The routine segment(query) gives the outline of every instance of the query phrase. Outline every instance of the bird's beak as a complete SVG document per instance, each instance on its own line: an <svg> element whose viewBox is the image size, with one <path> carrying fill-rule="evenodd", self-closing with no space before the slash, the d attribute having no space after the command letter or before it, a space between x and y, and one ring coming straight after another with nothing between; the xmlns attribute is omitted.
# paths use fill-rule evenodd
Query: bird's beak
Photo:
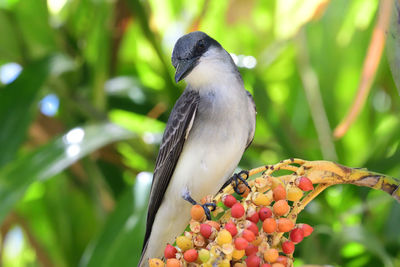
<svg viewBox="0 0 400 267"><path fill-rule="evenodd" d="M186 77L197 64L198 62L198 58L193 58L191 59L184 59L179 61L176 68L175 79L176 83L177 83Z"/></svg>

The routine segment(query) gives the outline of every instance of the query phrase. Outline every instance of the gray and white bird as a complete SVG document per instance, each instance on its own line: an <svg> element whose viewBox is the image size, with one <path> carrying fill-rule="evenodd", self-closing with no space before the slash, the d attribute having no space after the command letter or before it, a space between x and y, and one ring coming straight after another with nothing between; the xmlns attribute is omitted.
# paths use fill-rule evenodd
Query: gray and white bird
<svg viewBox="0 0 400 267"><path fill-rule="evenodd" d="M169 117L163 137L156 163L149 201L147 220L147 226L142 254L139 266L148 266L148 258L162 257L166 243L173 243L175 238L183 232L190 219L190 212L192 204L184 200L190 195L193 199L199 201L204 196L216 193L229 178L238 164L245 150L253 140L255 128L256 114L255 105L250 93L246 91L240 74L230 55L218 42L202 32L197 31L184 35L176 42L172 55L172 63L176 70L175 79L177 83L184 78L188 86L177 101Z"/></svg>

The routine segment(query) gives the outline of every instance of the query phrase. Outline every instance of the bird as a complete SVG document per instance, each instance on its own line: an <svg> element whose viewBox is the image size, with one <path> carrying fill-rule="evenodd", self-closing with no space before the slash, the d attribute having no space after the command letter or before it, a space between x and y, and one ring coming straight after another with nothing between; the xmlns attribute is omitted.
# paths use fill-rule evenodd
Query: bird
<svg viewBox="0 0 400 267"><path fill-rule="evenodd" d="M246 90L241 76L230 54L215 40L202 31L195 31L180 37L175 44L171 60L175 70L175 79L176 83L182 80L186 81L187 86L173 107L166 125L156 161L149 199L146 229L142 253L138 266L148 266L148 260L152 258L161 258L167 243L173 244L176 237L183 233L190 219L190 211L193 204L185 200L198 200L207 195L213 195L224 185L234 172L244 152L251 143L254 137L256 121L256 110L254 101L250 93Z"/></svg>

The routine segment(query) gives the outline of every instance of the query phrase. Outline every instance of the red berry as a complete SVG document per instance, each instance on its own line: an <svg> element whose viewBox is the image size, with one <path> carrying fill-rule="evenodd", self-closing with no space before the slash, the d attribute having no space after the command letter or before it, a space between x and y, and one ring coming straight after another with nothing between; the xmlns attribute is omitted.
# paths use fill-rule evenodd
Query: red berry
<svg viewBox="0 0 400 267"><path fill-rule="evenodd" d="M245 228L251 231L256 235L258 235L259 230L258 229L257 225L254 222L247 220L245 226L247 227Z"/></svg>
<svg viewBox="0 0 400 267"><path fill-rule="evenodd" d="M267 263L265 263L260 266L262 267L271 267L271 265Z"/></svg>
<svg viewBox="0 0 400 267"><path fill-rule="evenodd" d="M238 232L236 225L233 223L230 222L225 224L225 229L229 231L232 237L234 237Z"/></svg>
<svg viewBox="0 0 400 267"><path fill-rule="evenodd" d="M247 229L244 229L242 233L242 237L248 241L249 242L253 242L255 239L256 238L254 233L251 231Z"/></svg>
<svg viewBox="0 0 400 267"><path fill-rule="evenodd" d="M245 238L239 237L237 238L236 238L234 242L235 246L236 249L239 250L243 250L247 247L248 243L248 242Z"/></svg>
<svg viewBox="0 0 400 267"><path fill-rule="evenodd" d="M196 250L194 249L190 249L184 252L184 259L188 262L193 262L197 260L198 256L198 254Z"/></svg>
<svg viewBox="0 0 400 267"><path fill-rule="evenodd" d="M236 203L232 206L231 211L231 213L232 217L237 218L239 218L243 216L245 212L244 208L240 203Z"/></svg>
<svg viewBox="0 0 400 267"><path fill-rule="evenodd" d="M249 215L248 213L247 217L248 216L246 219L251 221L255 223L257 223L259 220L259 214L256 212L252 213L254 214Z"/></svg>
<svg viewBox="0 0 400 267"><path fill-rule="evenodd" d="M256 254L258 251L258 246L254 246L253 244L249 243L247 247L245 249L246 256L250 256Z"/></svg>
<svg viewBox="0 0 400 267"><path fill-rule="evenodd" d="M168 243L164 251L164 255L166 259L172 258L176 258L177 249L173 246L169 244Z"/></svg>
<svg viewBox="0 0 400 267"><path fill-rule="evenodd" d="M311 225L305 224L300 224L298 227L303 230L304 236L305 237L310 236L314 229L312 228L314 227L309 226Z"/></svg>
<svg viewBox="0 0 400 267"><path fill-rule="evenodd" d="M202 236L208 239L210 236L212 232L212 226L211 226L208 224L201 224L200 227L200 232Z"/></svg>
<svg viewBox="0 0 400 267"><path fill-rule="evenodd" d="M236 202L237 204L237 201L235 197L231 195L225 195L222 200L225 206L229 207L230 209Z"/></svg>
<svg viewBox="0 0 400 267"><path fill-rule="evenodd" d="M292 254L294 251L295 250L295 246L293 242L290 241L286 241L282 243L282 249L283 253L288 254Z"/></svg>
<svg viewBox="0 0 400 267"><path fill-rule="evenodd" d="M298 228L293 229L290 233L290 240L294 242L294 243L298 243L302 241L304 237L304 233L302 229Z"/></svg>
<svg viewBox="0 0 400 267"><path fill-rule="evenodd" d="M259 217L261 221L263 221L267 218L268 218L272 217L272 213L271 209L264 207L262 207L259 211Z"/></svg>
<svg viewBox="0 0 400 267"><path fill-rule="evenodd" d="M299 178L297 182L297 186L302 190L305 191L309 191L314 189L313 185L311 180L306 177L303 176Z"/></svg>
<svg viewBox="0 0 400 267"><path fill-rule="evenodd" d="M247 266L248 267L259 267L260 263L261 263L261 259L257 256L256 255L252 255L252 256L247 257L245 261Z"/></svg>

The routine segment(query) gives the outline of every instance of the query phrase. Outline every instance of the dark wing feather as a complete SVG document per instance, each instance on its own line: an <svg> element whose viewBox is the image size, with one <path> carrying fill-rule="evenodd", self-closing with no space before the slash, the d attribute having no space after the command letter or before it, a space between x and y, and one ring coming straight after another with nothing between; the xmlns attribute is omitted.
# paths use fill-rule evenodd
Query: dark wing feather
<svg viewBox="0 0 400 267"><path fill-rule="evenodd" d="M143 248L145 247L151 232L154 220L172 176L183 147L186 137L187 132L190 128L191 122L195 115L200 98L198 92L186 89L176 103L170 115L162 140L156 163L150 195L147 219L146 231Z"/></svg>

